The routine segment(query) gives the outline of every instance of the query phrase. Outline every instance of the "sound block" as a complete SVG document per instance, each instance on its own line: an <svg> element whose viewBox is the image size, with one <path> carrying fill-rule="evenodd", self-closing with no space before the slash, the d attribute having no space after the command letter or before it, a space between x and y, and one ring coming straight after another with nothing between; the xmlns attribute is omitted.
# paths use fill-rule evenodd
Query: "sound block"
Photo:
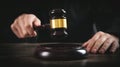
<svg viewBox="0 0 120 67"><path fill-rule="evenodd" d="M81 44L75 43L45 43L47 44L42 44L36 47L35 54L34 54L36 58L43 60L77 60L86 58L88 54L86 50L86 48L85 50L82 46L81 48Z"/></svg>

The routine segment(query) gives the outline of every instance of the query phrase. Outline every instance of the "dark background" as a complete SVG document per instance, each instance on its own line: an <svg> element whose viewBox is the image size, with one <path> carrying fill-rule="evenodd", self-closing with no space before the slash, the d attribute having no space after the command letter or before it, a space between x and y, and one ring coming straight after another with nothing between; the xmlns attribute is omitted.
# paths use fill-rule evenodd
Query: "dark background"
<svg viewBox="0 0 120 67"><path fill-rule="evenodd" d="M45 9L47 6L50 6L49 3L53 3L51 1L47 0L10 0L12 1L2 0L4 1L0 1L0 9L1 7L0 14L0 42L21 42L21 40L16 37L13 33L10 28L10 26L18 16L24 13L29 13L37 15L35 16L39 15L40 12L37 11L40 11L39 8L44 8L44 10L49 11Z"/></svg>
<svg viewBox="0 0 120 67"><path fill-rule="evenodd" d="M66 0L14 0L9 1L5 0L1 0L0 3L0 42L20 42L18 38L14 35L10 28L10 26L13 22L15 18L17 18L20 14L25 13L32 13L36 15L36 16L41 14L39 13L41 12L37 12L41 10L38 8L43 8L45 9L44 10L46 10L46 12L50 10L48 9L46 9L45 8L49 7L50 7L50 9L57 7L59 7L59 5L59 4L63 3L61 2ZM96 5L100 3L106 4L107 6L107 2L112 4L113 5L109 7L112 7L113 16L117 17L116 18L117 23L119 21L120 21L119 17L120 18L119 14L120 16L119 4L118 0L96 0L98 1L94 0L90 0L92 1L88 1L92 3L92 2L96 2ZM58 5L58 6L51 5L51 3L56 4ZM49 14L47 14L43 16L47 16L45 17L48 18L47 15ZM53 3L57 1L58 1L58 3ZM88 0L84 0L86 1ZM48 21L47 19L46 21ZM106 3L103 3L104 2Z"/></svg>

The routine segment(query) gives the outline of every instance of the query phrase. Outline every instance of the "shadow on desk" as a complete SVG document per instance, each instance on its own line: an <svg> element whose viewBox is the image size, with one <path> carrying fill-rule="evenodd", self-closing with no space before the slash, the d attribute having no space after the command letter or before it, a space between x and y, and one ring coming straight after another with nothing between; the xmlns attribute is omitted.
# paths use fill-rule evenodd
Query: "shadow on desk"
<svg viewBox="0 0 120 67"><path fill-rule="evenodd" d="M38 58L34 57L34 53L36 46L40 45L42 43L1 43L0 46L0 65L4 67L106 67L104 66L109 67L120 67L120 62L119 64L120 60L120 51L118 51L114 54L89 54L87 58L83 59L74 60L64 61L48 61L37 59Z"/></svg>

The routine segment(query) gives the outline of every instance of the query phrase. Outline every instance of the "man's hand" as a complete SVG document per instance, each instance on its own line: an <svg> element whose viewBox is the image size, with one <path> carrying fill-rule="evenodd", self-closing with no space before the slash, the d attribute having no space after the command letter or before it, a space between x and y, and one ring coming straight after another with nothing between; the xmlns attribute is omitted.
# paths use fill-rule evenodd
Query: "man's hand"
<svg viewBox="0 0 120 67"><path fill-rule="evenodd" d="M100 31L98 32L90 39L81 46L85 47L88 52L95 53L105 53L108 49L109 48L111 49L109 51L114 53L119 46L119 39L116 37L110 34L102 32L103 31Z"/></svg>
<svg viewBox="0 0 120 67"><path fill-rule="evenodd" d="M35 37L37 34L35 30L34 31L33 26L36 26L34 27L42 25L41 24L41 22L35 15L31 14L23 14L21 15L17 18L15 20L13 23L12 25L11 23L11 28L12 30L18 38L22 38L31 37Z"/></svg>

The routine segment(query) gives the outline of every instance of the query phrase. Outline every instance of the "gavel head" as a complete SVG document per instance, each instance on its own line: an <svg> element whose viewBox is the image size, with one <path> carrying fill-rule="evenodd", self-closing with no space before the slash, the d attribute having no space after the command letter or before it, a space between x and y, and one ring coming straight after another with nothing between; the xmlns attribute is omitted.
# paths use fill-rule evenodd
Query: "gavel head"
<svg viewBox="0 0 120 67"><path fill-rule="evenodd" d="M64 9L54 9L49 12L50 18L50 28L52 29L51 34L51 38L57 41L64 41L68 35L67 30L66 32L67 27L67 23L66 12Z"/></svg>

